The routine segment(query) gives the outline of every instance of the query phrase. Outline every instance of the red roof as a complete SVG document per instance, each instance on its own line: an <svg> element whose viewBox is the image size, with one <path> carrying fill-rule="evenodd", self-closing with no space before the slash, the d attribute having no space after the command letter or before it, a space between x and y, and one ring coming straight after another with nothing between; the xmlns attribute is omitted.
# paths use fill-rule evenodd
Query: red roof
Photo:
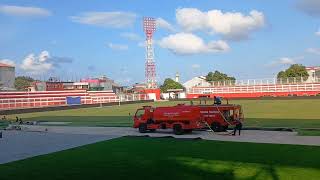
<svg viewBox="0 0 320 180"><path fill-rule="evenodd" d="M316 66L312 67L306 67L306 70L319 70L320 68L320 66Z"/></svg>
<svg viewBox="0 0 320 180"><path fill-rule="evenodd" d="M0 63L0 67L15 67L7 64L1 63Z"/></svg>

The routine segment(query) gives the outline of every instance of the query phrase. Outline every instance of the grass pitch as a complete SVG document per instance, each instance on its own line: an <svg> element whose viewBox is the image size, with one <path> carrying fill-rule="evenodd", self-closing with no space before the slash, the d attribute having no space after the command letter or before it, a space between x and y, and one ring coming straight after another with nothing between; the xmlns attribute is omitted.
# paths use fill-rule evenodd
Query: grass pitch
<svg viewBox="0 0 320 180"><path fill-rule="evenodd" d="M233 100L228 102L230 103L242 105L245 116L245 127L277 127L300 128L320 128L320 113L319 109L320 105L320 99L295 99L290 100ZM109 107L95 108L78 109L57 111L43 112L21 114L17 115L24 120L33 121L44 121L67 122L71 123L68 125L77 126L132 126L132 117L137 109L144 105L161 106L168 106L180 103L190 103L188 102L175 101L166 102L158 102L139 104L133 104ZM9 117L13 122L16 115L10 115Z"/></svg>
<svg viewBox="0 0 320 180"><path fill-rule="evenodd" d="M198 140L182 140L158 138L159 139L143 138L125 137L50 154L27 159L6 164L0 166L0 180L13 179L30 179L37 180L44 179L48 180L55 179L133 179L241 179L306 179L311 180L320 178L320 147L310 146L266 144L229 142Z"/></svg>

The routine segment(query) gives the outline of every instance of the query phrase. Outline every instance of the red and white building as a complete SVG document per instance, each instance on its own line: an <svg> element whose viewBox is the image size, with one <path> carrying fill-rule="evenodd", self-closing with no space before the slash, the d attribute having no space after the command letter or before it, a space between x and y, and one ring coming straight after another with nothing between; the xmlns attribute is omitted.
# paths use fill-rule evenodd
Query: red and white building
<svg viewBox="0 0 320 180"><path fill-rule="evenodd" d="M308 71L309 76L307 80L307 82L311 83L313 82L317 82L320 77L320 66L317 66L313 67L306 67L307 73Z"/></svg>
<svg viewBox="0 0 320 180"><path fill-rule="evenodd" d="M267 96L314 96L320 94L320 67L306 67L310 77L306 80L302 78L298 78L282 79L280 80L275 78L263 79L237 80L232 82L231 81L219 82L210 83L206 81L204 76L196 77L190 80L183 84L186 88L187 98L209 97L218 96L226 98L251 98Z"/></svg>

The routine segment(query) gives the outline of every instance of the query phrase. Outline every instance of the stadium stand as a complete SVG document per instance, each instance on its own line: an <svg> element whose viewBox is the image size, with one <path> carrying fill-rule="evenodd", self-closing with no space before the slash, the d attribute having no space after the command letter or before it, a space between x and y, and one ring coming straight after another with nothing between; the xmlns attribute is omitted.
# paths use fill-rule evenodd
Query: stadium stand
<svg viewBox="0 0 320 180"><path fill-rule="evenodd" d="M320 83L297 83L295 84L265 84L249 85L251 84L243 85L233 85L225 86L219 85L221 86L194 87L187 89L187 98L209 97L218 96L228 98L253 98L267 96L275 96L273 97L282 96L314 96L320 94Z"/></svg>
<svg viewBox="0 0 320 180"><path fill-rule="evenodd" d="M0 92L0 109L8 109L31 108L38 107L59 106L63 106L67 105L67 100L66 102L67 97L81 97L81 104L93 104L114 102L136 100L147 100L147 96L145 94L123 95L117 95L112 91L97 91L75 90L66 91L47 91L25 92Z"/></svg>

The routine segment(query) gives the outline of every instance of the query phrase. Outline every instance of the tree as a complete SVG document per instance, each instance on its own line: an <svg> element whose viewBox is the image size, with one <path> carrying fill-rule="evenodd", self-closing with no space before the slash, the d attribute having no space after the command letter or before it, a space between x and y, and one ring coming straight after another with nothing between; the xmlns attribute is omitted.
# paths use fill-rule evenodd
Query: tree
<svg viewBox="0 0 320 180"><path fill-rule="evenodd" d="M15 88L18 90L25 90L25 88L29 87L32 83L33 81L34 83L34 79L30 77L24 76L19 76L15 78Z"/></svg>
<svg viewBox="0 0 320 180"><path fill-rule="evenodd" d="M280 78L286 78L286 74L285 71L280 71L277 76L278 80Z"/></svg>
<svg viewBox="0 0 320 180"><path fill-rule="evenodd" d="M277 77L278 79L283 78L288 78L295 77L302 78L306 80L309 76L309 75L305 67L306 66L304 66L300 64L294 64L289 67L289 68L284 71L280 71L277 75Z"/></svg>
<svg viewBox="0 0 320 180"><path fill-rule="evenodd" d="M179 83L175 81L170 78L166 78L163 84L163 85L160 86L161 92L167 92L168 89L184 89L183 85L182 85Z"/></svg>
<svg viewBox="0 0 320 180"><path fill-rule="evenodd" d="M220 72L216 70L215 72L209 72L207 76L206 75L206 79L208 82L221 81L235 81L236 79L235 77L229 76L226 74Z"/></svg>

